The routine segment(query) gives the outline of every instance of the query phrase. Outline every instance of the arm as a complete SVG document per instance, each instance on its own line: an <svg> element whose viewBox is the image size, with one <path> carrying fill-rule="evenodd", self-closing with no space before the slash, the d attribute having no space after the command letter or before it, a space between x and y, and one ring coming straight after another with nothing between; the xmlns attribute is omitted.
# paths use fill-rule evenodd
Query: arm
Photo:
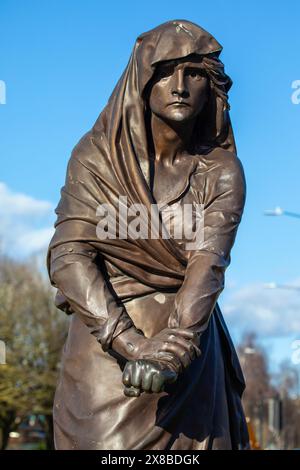
<svg viewBox="0 0 300 470"><path fill-rule="evenodd" d="M122 303L118 302L110 289L99 266L97 261L98 253L89 243L69 242L51 249L50 270L50 277L52 285L58 288L60 292L67 301L70 310L79 316L86 325L105 351L109 349L113 340L121 333L126 330L133 327L133 323L126 311Z"/></svg>
<svg viewBox="0 0 300 470"><path fill-rule="evenodd" d="M97 262L97 250L87 243L70 242L51 249L50 275L52 284L59 289L63 296L67 301L70 310L80 317L105 350L112 349L127 360L150 357L163 358L173 363L175 369L179 369L182 365L187 366L197 350L197 346L190 342L193 338L193 333L179 329L174 332L167 329L152 338L146 338L141 331L136 329L122 302L118 301L109 288L109 282L105 279ZM173 356L178 355L179 359Z"/></svg>
<svg viewBox="0 0 300 470"><path fill-rule="evenodd" d="M177 327L188 328L201 334L206 328L218 298L224 287L224 273L230 262L230 252L233 245L244 207L246 188L243 169L239 160L232 154L228 152L214 163L215 167L208 172L203 186L203 175L196 175L195 181L206 188L204 196L204 239L199 249L190 252L184 281L176 296L175 303L175 310L169 318L169 327Z"/></svg>

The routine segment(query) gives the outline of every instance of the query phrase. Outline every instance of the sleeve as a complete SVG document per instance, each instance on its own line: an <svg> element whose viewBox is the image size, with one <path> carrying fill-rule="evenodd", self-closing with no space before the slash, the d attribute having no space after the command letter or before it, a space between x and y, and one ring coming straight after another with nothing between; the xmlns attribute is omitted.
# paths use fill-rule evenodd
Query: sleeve
<svg viewBox="0 0 300 470"><path fill-rule="evenodd" d="M115 295L112 288L103 273L99 265L99 254L92 246L85 242L68 242L51 249L50 258L50 278L52 285L58 289L56 300L56 306L68 313L74 313L80 316L80 317L101 345L104 351L110 349L113 341L118 335L127 329L132 327L133 323L126 310L123 304Z"/></svg>
<svg viewBox="0 0 300 470"><path fill-rule="evenodd" d="M245 204L246 184L243 170L240 160L231 153L224 161L219 162L204 178L204 184L200 185L204 187L203 222L202 228L203 234L201 243L197 249L190 251L183 284L176 294L174 311L169 318L169 327L190 328L201 335L207 327L210 317L218 298L224 287L224 273L230 262L230 252L234 242Z"/></svg>

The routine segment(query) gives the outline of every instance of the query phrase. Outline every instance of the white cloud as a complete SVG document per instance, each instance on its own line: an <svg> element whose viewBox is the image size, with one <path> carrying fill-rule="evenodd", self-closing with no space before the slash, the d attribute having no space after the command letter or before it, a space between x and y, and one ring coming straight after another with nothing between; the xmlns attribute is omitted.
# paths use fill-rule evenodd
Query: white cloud
<svg viewBox="0 0 300 470"><path fill-rule="evenodd" d="M4 253L14 256L22 257L45 250L49 242L54 231L53 224L55 216L53 204L47 201L37 199L25 194L14 192L8 188L5 183L0 182L0 234L1 248Z"/></svg>
<svg viewBox="0 0 300 470"><path fill-rule="evenodd" d="M34 252L42 250L48 245L51 238L53 234L54 230L51 226L44 228L33 230L26 232L18 238L18 243L19 249L22 250L22 247L26 246L27 252Z"/></svg>
<svg viewBox="0 0 300 470"><path fill-rule="evenodd" d="M6 184L0 182L0 213L1 217L6 214L10 216L19 215L24 216L43 215L54 208L51 203L47 201L38 200L24 194L14 192L9 189Z"/></svg>
<svg viewBox="0 0 300 470"><path fill-rule="evenodd" d="M238 330L242 333L248 331L254 331L261 337L280 337L294 334L299 336L300 332L300 279L297 279L292 282L288 282L287 284L298 288L299 290L278 288L274 289L269 289L265 286L261 284L250 284L234 291L226 297L226 300L222 304L222 310L230 327Z"/></svg>

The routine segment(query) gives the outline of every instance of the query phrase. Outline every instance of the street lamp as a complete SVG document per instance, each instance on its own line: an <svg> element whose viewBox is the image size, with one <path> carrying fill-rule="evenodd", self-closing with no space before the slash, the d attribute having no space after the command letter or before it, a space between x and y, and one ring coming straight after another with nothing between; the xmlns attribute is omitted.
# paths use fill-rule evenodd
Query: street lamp
<svg viewBox="0 0 300 470"><path fill-rule="evenodd" d="M280 284L273 282L268 283L264 284L264 287L268 289L286 289L291 290L300 291L300 286L291 285L287 284Z"/></svg>
<svg viewBox="0 0 300 470"><path fill-rule="evenodd" d="M295 218L300 218L300 214L284 210L279 206L272 210L266 210L264 211L264 215L269 216L280 216L284 215Z"/></svg>
<svg viewBox="0 0 300 470"><path fill-rule="evenodd" d="M288 211L286 211L280 207L278 205L275 209L271 210L266 210L264 211L264 215L269 216L280 216L284 215L295 218L299 218L300 220L300 214ZM278 289L276 288L282 289L286 289L291 290L300 291L300 286L297 286L285 284L280 284L272 282L264 285L265 288L272 289Z"/></svg>

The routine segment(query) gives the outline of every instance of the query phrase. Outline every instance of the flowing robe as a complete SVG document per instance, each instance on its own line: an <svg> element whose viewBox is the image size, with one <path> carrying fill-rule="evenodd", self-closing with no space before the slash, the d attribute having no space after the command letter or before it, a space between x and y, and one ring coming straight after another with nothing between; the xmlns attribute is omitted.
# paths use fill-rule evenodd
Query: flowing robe
<svg viewBox="0 0 300 470"><path fill-rule="evenodd" d="M174 450L225 449L242 449L248 446L247 428L241 403L244 381L236 353L217 302L218 297L224 286L224 273L230 261L230 252L243 211L245 196L245 185L242 167L235 155L218 147L205 155L190 156L183 166L185 177L180 179L171 199L162 204L161 213L165 214L172 209L170 233L176 222L176 213L186 204L201 204L204 212L204 237L199 248L190 250L181 287L153 286L139 281L125 273L95 247L95 242L78 239L60 244L51 250L50 271L52 281L60 290L73 312L68 336L63 353L62 367L54 405L55 441L57 449L170 449ZM157 394L144 393L138 398L129 398L123 395L122 372L125 362L110 347L113 338L132 325L132 321L149 338L167 326L189 328L201 333L200 346L202 353L179 377L175 383L166 387L164 392ZM173 241L181 248L188 240L184 237ZM73 166L78 169L76 160L70 164L68 172L70 178ZM141 253L137 263L145 262ZM69 181L64 189L67 193Z"/></svg>
<svg viewBox="0 0 300 470"><path fill-rule="evenodd" d="M242 215L245 199L245 182L242 166L236 155L234 139L228 109L227 93L232 83L218 57L223 48L212 35L193 23L183 20L174 20L166 23L138 37L129 61L108 102L92 129L82 138L73 151L68 167L66 180L57 209L56 229L48 250L48 270L52 285L58 288L56 305L71 315L69 334L63 351L62 366L54 404L55 444L58 449L241 449L248 447L248 435L241 399L245 384L238 359L217 302L224 285L224 273L230 261L230 253ZM98 239L97 230L99 205L107 204L117 210L120 196L126 196L128 205L141 204L149 215L154 199L151 189L151 161L149 153L149 125L146 92L159 62L187 57L191 54L200 54L210 85L209 99L198 117L193 130L193 154L182 156L175 184L170 186L161 206L161 217L173 207L189 203L201 204L204 208L203 240L197 249L190 250L185 247L185 236L162 238L163 220L159 224L159 237L136 239L132 238ZM112 350L113 339L134 324L149 338L166 327L191 329L199 333L202 355L180 374L177 381L158 394L143 394L138 398L128 398L123 394L122 375L125 360ZM120 219L116 229L120 233Z"/></svg>

